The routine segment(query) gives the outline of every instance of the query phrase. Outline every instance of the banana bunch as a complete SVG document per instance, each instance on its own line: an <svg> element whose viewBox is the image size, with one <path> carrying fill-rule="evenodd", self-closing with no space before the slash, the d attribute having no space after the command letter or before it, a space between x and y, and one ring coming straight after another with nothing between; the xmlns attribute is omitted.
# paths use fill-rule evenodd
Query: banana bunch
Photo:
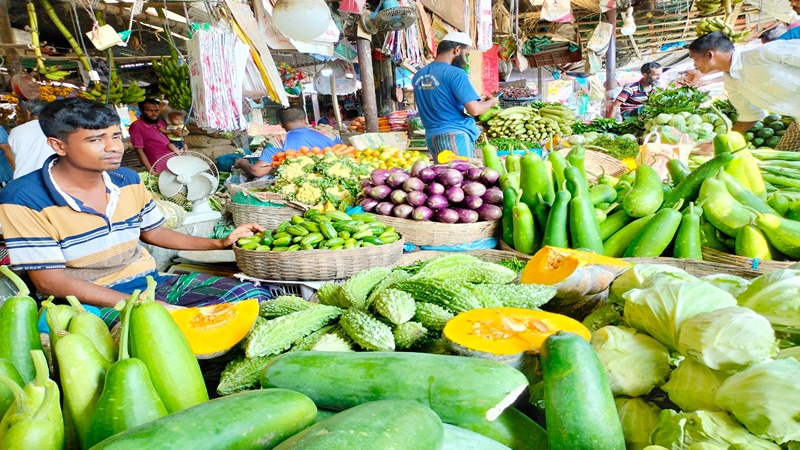
<svg viewBox="0 0 800 450"><path fill-rule="evenodd" d="M118 104L123 103L123 98L125 95L125 90L123 87L122 83L117 77L111 80L110 87L107 87L106 83L94 83L91 89L89 89L82 91L78 94L79 97L105 103L107 99L109 104Z"/></svg>
<svg viewBox="0 0 800 450"><path fill-rule="evenodd" d="M11 104L18 104L20 99L13 94L9 94L7 95L0 95L0 101L5 102Z"/></svg>
<svg viewBox="0 0 800 450"><path fill-rule="evenodd" d="M538 110L528 107L518 106L505 109L487 122L488 127L487 134L490 138L515 138L526 142L547 140L557 136L564 136L572 134L570 125L575 122L575 118L571 111L562 106L553 106L549 105Z"/></svg>
<svg viewBox="0 0 800 450"><path fill-rule="evenodd" d="M131 82L124 92L121 101L122 103L127 104L137 103L142 101L146 98L146 94L144 89L139 86L136 82Z"/></svg>
<svg viewBox="0 0 800 450"><path fill-rule="evenodd" d="M715 17L716 18L703 18L697 25L695 31L698 37L714 32L719 32L724 34L730 38L734 42L743 42L749 34L749 30L735 31L729 24L724 22L719 18Z"/></svg>
<svg viewBox="0 0 800 450"><path fill-rule="evenodd" d="M43 95L52 95L52 96L65 98L70 96L76 91L72 88L63 86L42 85L40 88L40 94Z"/></svg>
<svg viewBox="0 0 800 450"><path fill-rule="evenodd" d="M701 15L706 15L704 16L713 15L719 13L724 8L722 0L695 0L695 6Z"/></svg>
<svg viewBox="0 0 800 450"><path fill-rule="evenodd" d="M190 85L190 77L188 65L184 64L179 65L177 62L177 56L173 55L172 57L162 56L160 60L153 60L152 65L159 77L160 81L159 89L164 96L169 102L172 107L186 110L192 105L192 97Z"/></svg>
<svg viewBox="0 0 800 450"><path fill-rule="evenodd" d="M53 71L48 71L45 73L41 73L44 77L52 81L61 81L67 77L72 72L60 70L55 70Z"/></svg>

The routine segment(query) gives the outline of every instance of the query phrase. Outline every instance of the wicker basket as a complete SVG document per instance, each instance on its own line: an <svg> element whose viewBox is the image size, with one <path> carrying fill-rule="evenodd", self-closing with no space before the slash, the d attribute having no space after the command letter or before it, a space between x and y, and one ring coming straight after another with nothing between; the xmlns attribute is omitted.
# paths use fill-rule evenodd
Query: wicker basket
<svg viewBox="0 0 800 450"><path fill-rule="evenodd" d="M596 182L597 178L604 173L614 177L618 177L626 173L630 170L626 164L619 160L603 152L587 149L585 152L585 165L588 181L591 183ZM558 151L566 157L570 149L563 149Z"/></svg>
<svg viewBox="0 0 800 450"><path fill-rule="evenodd" d="M423 222L387 216L378 216L377 219L384 224L395 227L398 233L402 235L407 242L419 246L443 246L465 244L480 239L493 237L498 229L500 221L486 221L464 224L451 224L427 221Z"/></svg>
<svg viewBox="0 0 800 450"><path fill-rule="evenodd" d="M723 252L707 247L702 247L702 257L706 261L722 264L740 269L750 270L759 273L759 274L787 268L796 263L793 261L784 261L756 260L752 258L748 258Z"/></svg>
<svg viewBox="0 0 800 450"><path fill-rule="evenodd" d="M261 201L268 201L274 204L279 204L284 206L268 206L252 205L230 202L229 207L233 217L234 225L239 226L248 223L257 223L267 229L274 229L284 222L308 209L308 206L297 202L287 201L283 195L270 192L252 192L253 189L268 187L275 182L271 180L265 180L229 186L229 191L233 194L237 192L242 192Z"/></svg>
<svg viewBox="0 0 800 450"><path fill-rule="evenodd" d="M462 252L477 257L487 261L497 263L503 260L515 258L522 260L528 260L531 256L522 255L517 252L510 252L499 250L487 249L489 250L477 250ZM427 261L442 255L450 254L453 252L433 251L422 250L409 253L405 253L396 265L399 266L408 266L420 261Z"/></svg>
<svg viewBox="0 0 800 450"><path fill-rule="evenodd" d="M500 239L498 248L503 251L514 255L519 259L529 259L533 256L515 250L512 246L508 244L501 239Z"/></svg>
<svg viewBox="0 0 800 450"><path fill-rule="evenodd" d="M278 252L246 250L234 246L234 252L237 264L243 273L252 277L271 280L307 281L329 280L347 278L363 270L380 266L389 267L394 265L402 256L404 241L402 238L394 243L377 246L347 250L312 250L288 252Z"/></svg>

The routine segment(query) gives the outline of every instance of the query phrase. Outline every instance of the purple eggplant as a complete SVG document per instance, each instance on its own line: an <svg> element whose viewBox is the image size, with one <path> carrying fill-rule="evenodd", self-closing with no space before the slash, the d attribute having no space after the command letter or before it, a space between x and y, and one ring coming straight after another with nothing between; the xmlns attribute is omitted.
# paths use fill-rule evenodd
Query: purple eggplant
<svg viewBox="0 0 800 450"><path fill-rule="evenodd" d="M370 196L371 192L374 188L374 186L370 185L362 188L362 192L363 192L365 196Z"/></svg>
<svg viewBox="0 0 800 450"><path fill-rule="evenodd" d="M391 202L398 205L401 204L406 203L406 198L408 194L408 193L401 189L396 189L391 193L389 197Z"/></svg>
<svg viewBox="0 0 800 450"><path fill-rule="evenodd" d="M495 186L499 180L500 174L496 171L492 169L483 169L481 176L481 180L485 185L490 186Z"/></svg>
<svg viewBox="0 0 800 450"><path fill-rule="evenodd" d="M388 177L392 174L387 170L381 169L377 169L372 171L371 176L370 176L372 184L377 186L379 185L383 185Z"/></svg>
<svg viewBox="0 0 800 450"><path fill-rule="evenodd" d="M409 192L406 198L406 202L410 205L416 207L424 205L428 198L428 197L424 192L418 191L412 191L414 192Z"/></svg>
<svg viewBox="0 0 800 450"><path fill-rule="evenodd" d="M388 169L390 173L403 172L405 172L406 171L402 168L398 167L393 167L389 169Z"/></svg>
<svg viewBox="0 0 800 450"><path fill-rule="evenodd" d="M432 219L434 215L434 211L426 206L419 206L414 209L412 213L412 218L417 221L428 221Z"/></svg>
<svg viewBox="0 0 800 450"><path fill-rule="evenodd" d="M418 177L420 172L424 169L430 167L430 163L424 160L417 160L412 166L410 170L410 175L413 177Z"/></svg>
<svg viewBox="0 0 800 450"><path fill-rule="evenodd" d="M436 212L435 217L436 220L443 223L455 223L459 221L459 214L453 209L446 208L440 210Z"/></svg>
<svg viewBox="0 0 800 450"><path fill-rule="evenodd" d="M409 174L403 171L397 171L392 173L386 180L386 184L392 188L398 188L402 186L406 180L410 178Z"/></svg>
<svg viewBox="0 0 800 450"><path fill-rule="evenodd" d="M481 179L481 175L483 171L482 169L478 168L473 168L468 170L466 174L466 178L472 181L478 181Z"/></svg>
<svg viewBox="0 0 800 450"><path fill-rule="evenodd" d="M490 204L484 204L476 210L479 216L480 220L487 221L495 220L499 220L502 216L502 208L498 206Z"/></svg>
<svg viewBox="0 0 800 450"><path fill-rule="evenodd" d="M387 198L391 194L392 190L389 186L384 185L374 186L370 191L369 196L377 200L383 200Z"/></svg>
<svg viewBox="0 0 800 450"><path fill-rule="evenodd" d="M360 186L363 188L370 186L372 186L372 183L370 178L366 178L361 181Z"/></svg>
<svg viewBox="0 0 800 450"><path fill-rule="evenodd" d="M393 203L386 201L378 203L375 208L375 213L382 215L387 215L385 216L391 215L395 206Z"/></svg>
<svg viewBox="0 0 800 450"><path fill-rule="evenodd" d="M426 186L424 182L420 179L416 177L409 177L403 184L403 188L406 192L423 191Z"/></svg>
<svg viewBox="0 0 800 450"><path fill-rule="evenodd" d="M432 169L437 176L442 172L445 170L449 170L448 169L446 166L436 165L438 166L433 166Z"/></svg>
<svg viewBox="0 0 800 450"><path fill-rule="evenodd" d="M455 186L451 186L445 190L444 195L450 203L458 203L464 200L465 196L465 192L459 187Z"/></svg>
<svg viewBox="0 0 800 450"><path fill-rule="evenodd" d="M405 219L409 217L415 208L407 204L399 204L394 207L392 214L396 217Z"/></svg>
<svg viewBox="0 0 800 450"><path fill-rule="evenodd" d="M476 196L480 197L484 195L487 189L484 185L478 182L470 182L466 183L463 183L461 187L467 196Z"/></svg>
<svg viewBox="0 0 800 450"><path fill-rule="evenodd" d="M483 201L481 197L477 196L466 196L463 201L464 207L471 210L476 210L483 205Z"/></svg>
<svg viewBox="0 0 800 450"><path fill-rule="evenodd" d="M436 173L433 169L428 167L428 168L423 169L417 174L417 178L418 178L424 182L429 183L434 181L436 177Z"/></svg>
<svg viewBox="0 0 800 450"><path fill-rule="evenodd" d="M493 187L486 190L486 193L481 197L484 203L499 205L503 204L503 195L502 191L498 188Z"/></svg>
<svg viewBox="0 0 800 450"><path fill-rule="evenodd" d="M446 187L454 186L458 185L462 182L464 178L461 172L457 170L453 169L445 169L438 174L436 180L441 184Z"/></svg>
<svg viewBox="0 0 800 450"><path fill-rule="evenodd" d="M428 196L436 195L440 195L444 193L445 191L445 187L439 183L433 182L426 187L424 191Z"/></svg>
<svg viewBox="0 0 800 450"><path fill-rule="evenodd" d="M380 202L377 200L370 198L365 198L361 203L362 210L363 208L365 212L370 212L374 211L376 207Z"/></svg>
<svg viewBox="0 0 800 450"><path fill-rule="evenodd" d="M458 214L458 223L473 223L479 221L479 214L475 211L471 209L462 208L452 209Z"/></svg>
<svg viewBox="0 0 800 450"><path fill-rule="evenodd" d="M447 208L449 204L447 200L444 196L440 195L432 195L428 197L425 205L434 210L438 210Z"/></svg>

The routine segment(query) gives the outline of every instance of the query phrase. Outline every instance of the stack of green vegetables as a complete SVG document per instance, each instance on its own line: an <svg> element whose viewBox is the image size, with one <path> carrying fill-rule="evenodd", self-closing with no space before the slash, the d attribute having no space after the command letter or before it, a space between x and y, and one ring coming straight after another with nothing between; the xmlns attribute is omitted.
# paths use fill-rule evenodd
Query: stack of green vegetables
<svg viewBox="0 0 800 450"><path fill-rule="evenodd" d="M572 134L571 125L575 123L576 119L572 111L560 104L550 104L537 108L522 105L505 109L493 108L478 118L489 127L485 133L489 138L515 138L524 141L539 142L550 139L555 136L568 136Z"/></svg>
<svg viewBox="0 0 800 450"><path fill-rule="evenodd" d="M591 342L604 366L616 402L628 449L642 449L652 444L671 449L703 448L708 449L765 449L794 448L800 440L800 424L797 420L800 391L796 383L800 370L795 342L775 340L799 323L800 271L787 269L769 273L749 281L735 276L722 274L697 278L674 266L636 264L611 284L609 309L618 308L623 315L606 314L607 320L597 322ZM778 352L779 345L787 348Z"/></svg>
<svg viewBox="0 0 800 450"><path fill-rule="evenodd" d="M600 134L592 131L581 134L575 134L567 139L569 145L583 145L594 150L601 151L617 159L622 160L628 158L635 158L639 153L638 137L628 134L619 136L608 133Z"/></svg>
<svg viewBox="0 0 800 450"><path fill-rule="evenodd" d="M537 308L551 299L556 291L550 286L511 284L517 273L500 265L483 261L470 255L454 254L439 257L418 267L410 268L413 275L402 268L392 269L379 267L360 272L342 284L327 283L317 292L318 304L296 297L288 296L262 302L260 312L261 317L242 346L244 354L230 363L222 375L218 391L221 395L255 387L260 369L270 360L280 353L306 350L323 351L384 351L429 349L437 344L446 322L457 313L483 307L498 306Z"/></svg>
<svg viewBox="0 0 800 450"><path fill-rule="evenodd" d="M800 191L800 153L796 152L765 149L755 149L749 151L756 157L764 179L767 183L767 188L773 188L791 199L796 200Z"/></svg>
<svg viewBox="0 0 800 450"><path fill-rule="evenodd" d="M783 117L777 114L770 114L760 121L756 122L744 135L747 141L757 148L773 148L778 145L790 124L795 120L790 117Z"/></svg>

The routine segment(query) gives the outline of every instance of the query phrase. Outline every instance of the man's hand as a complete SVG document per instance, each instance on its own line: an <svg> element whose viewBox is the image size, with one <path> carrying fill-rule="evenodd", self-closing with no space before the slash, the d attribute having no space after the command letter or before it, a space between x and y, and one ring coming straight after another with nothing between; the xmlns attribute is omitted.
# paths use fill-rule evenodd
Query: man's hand
<svg viewBox="0 0 800 450"><path fill-rule="evenodd" d="M256 223L249 223L240 226L233 230L227 237L222 240L223 247L226 248L232 247L239 239L248 237L252 236L256 233L265 231L265 228L260 225Z"/></svg>
<svg viewBox="0 0 800 450"><path fill-rule="evenodd" d="M250 162L245 158L239 158L237 159L236 159L233 165L234 168L241 168L242 165L247 162L248 163Z"/></svg>

